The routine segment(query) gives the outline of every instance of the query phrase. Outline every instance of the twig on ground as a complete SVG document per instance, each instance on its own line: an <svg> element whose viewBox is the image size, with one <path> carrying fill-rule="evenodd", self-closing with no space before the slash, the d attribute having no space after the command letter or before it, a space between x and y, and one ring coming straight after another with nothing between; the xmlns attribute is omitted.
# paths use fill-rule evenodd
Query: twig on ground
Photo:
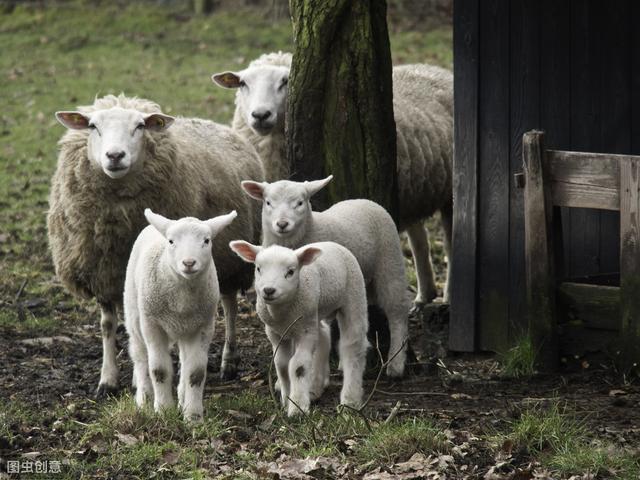
<svg viewBox="0 0 640 480"><path fill-rule="evenodd" d="M391 392L383 390L377 389L375 391L384 395L397 396L449 396L449 394L444 392L416 391L418 392Z"/></svg>
<svg viewBox="0 0 640 480"><path fill-rule="evenodd" d="M344 409L347 409L358 414L364 421L369 433L373 433L373 428L371 427L370 420L363 412L361 409L355 408L345 404L340 404L337 409L339 414L340 414L344 413Z"/></svg>
<svg viewBox="0 0 640 480"><path fill-rule="evenodd" d="M385 421L384 422L385 424L389 424L396 417L399 412L401 406L401 402L397 401L395 405L392 409L389 415Z"/></svg>
<svg viewBox="0 0 640 480"><path fill-rule="evenodd" d="M383 356L381 351L379 345L378 333L376 331L376 350L378 354L381 364L380 368L372 389L367 399L360 408L360 410L364 410L364 409L368 404L377 390L377 386L382 375L383 371L392 360L403 350L407 343L408 339L406 337L402 344L396 352L391 356L389 356L386 362L383 360Z"/></svg>

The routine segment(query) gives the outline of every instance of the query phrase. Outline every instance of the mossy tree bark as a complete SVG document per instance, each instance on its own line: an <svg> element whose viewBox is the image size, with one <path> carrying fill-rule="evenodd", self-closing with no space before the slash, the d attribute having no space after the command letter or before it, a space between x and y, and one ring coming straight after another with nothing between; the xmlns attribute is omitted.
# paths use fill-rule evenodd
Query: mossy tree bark
<svg viewBox="0 0 640 480"><path fill-rule="evenodd" d="M288 158L293 178L299 180L317 179L329 174L335 175L326 194L314 203L322 209L335 202L349 198L368 198L384 206L397 220L396 129L393 115L390 47L386 21L386 0L290 0L294 34L294 53L289 84L289 100L287 116Z"/></svg>

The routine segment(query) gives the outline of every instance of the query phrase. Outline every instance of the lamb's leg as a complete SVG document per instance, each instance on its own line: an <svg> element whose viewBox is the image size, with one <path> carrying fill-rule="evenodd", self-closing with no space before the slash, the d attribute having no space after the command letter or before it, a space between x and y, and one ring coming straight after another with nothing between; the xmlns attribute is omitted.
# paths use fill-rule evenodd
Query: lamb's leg
<svg viewBox="0 0 640 480"><path fill-rule="evenodd" d="M437 290L431 260L428 233L421 220L408 228L407 233L416 271L418 292L413 303L418 307L432 301L437 295Z"/></svg>
<svg viewBox="0 0 640 480"><path fill-rule="evenodd" d="M180 373L179 394L182 398L180 404L186 421L201 422L203 418L203 395L206 376L208 352L214 330L213 319L211 323L191 337L179 340L180 361L181 367Z"/></svg>
<svg viewBox="0 0 640 480"><path fill-rule="evenodd" d="M234 293L221 295L221 299L225 316L225 341L223 350L220 377L224 380L230 380L236 378L237 374L237 368L239 361L236 349L236 327L237 305L237 291L232 292Z"/></svg>
<svg viewBox="0 0 640 480"><path fill-rule="evenodd" d="M295 352L290 361L288 371L291 387L290 400L287 410L288 417L295 416L303 412L308 412L310 405L310 390L312 383L314 371L313 353L318 344L320 334L318 320L313 328L305 328L304 332L300 337L296 339Z"/></svg>
<svg viewBox="0 0 640 480"><path fill-rule="evenodd" d="M313 380L310 395L312 401L318 399L322 394L328 385L330 372L329 357L331 346L331 333L330 326L321 320L318 342L313 355Z"/></svg>
<svg viewBox="0 0 640 480"><path fill-rule="evenodd" d="M148 362L148 357L146 347L143 340L138 332L131 332L129 336L129 353L133 363L133 385L136 389L135 399L138 406L141 407L153 397L153 388L149 377Z"/></svg>
<svg viewBox="0 0 640 480"><path fill-rule="evenodd" d="M166 333L154 325L150 325L142 319L141 324L143 335L147 349L149 364L149 368L154 394L154 409L157 411L173 406L172 388L173 370L169 347L169 341Z"/></svg>
<svg viewBox="0 0 640 480"><path fill-rule="evenodd" d="M265 330L272 346L275 356L274 360L278 381L280 386L281 404L286 408L288 404L288 398L290 394L290 390L291 386L288 371L289 364L292 354L293 347L291 340L281 340L281 337L273 330L266 326Z"/></svg>
<svg viewBox="0 0 640 480"><path fill-rule="evenodd" d="M450 277L451 252L452 238L452 234L453 212L452 205L450 205L441 210L441 220L444 232L444 246L448 261L447 267L446 284L443 297L444 302L449 302L451 289L452 287Z"/></svg>
<svg viewBox="0 0 640 480"><path fill-rule="evenodd" d="M96 391L96 397L100 398L116 393L118 386L118 377L119 373L116 358L117 353L116 340L116 332L118 321L115 303L100 303L101 317L100 324L102 337L103 353L101 373L98 387Z"/></svg>
<svg viewBox="0 0 640 480"><path fill-rule="evenodd" d="M366 306L364 302L348 306L346 310L339 311L337 316L340 332L339 351L343 366L343 385L340 397L341 403L358 409L362 403L363 390L362 385L364 372L366 365L366 354L368 346L367 336L367 313Z"/></svg>

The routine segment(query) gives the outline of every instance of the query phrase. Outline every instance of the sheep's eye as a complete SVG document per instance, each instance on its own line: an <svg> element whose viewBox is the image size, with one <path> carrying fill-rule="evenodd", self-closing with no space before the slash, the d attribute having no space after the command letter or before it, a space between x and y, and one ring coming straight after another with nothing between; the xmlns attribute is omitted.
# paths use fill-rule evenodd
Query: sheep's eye
<svg viewBox="0 0 640 480"><path fill-rule="evenodd" d="M285 87L288 83L288 78L283 78L281 84L279 88L281 89Z"/></svg>
<svg viewBox="0 0 640 480"><path fill-rule="evenodd" d="M267 206L272 206L271 202L268 200L266 202Z"/></svg>
<svg viewBox="0 0 640 480"><path fill-rule="evenodd" d="M145 125L144 123L141 123L136 126L136 130L140 130L144 129Z"/></svg>
<svg viewBox="0 0 640 480"><path fill-rule="evenodd" d="M210 243L210 239L208 238L207 237L204 241L204 243L208 245Z"/></svg>
<svg viewBox="0 0 640 480"><path fill-rule="evenodd" d="M257 267L256 265L256 270L259 274L261 271L260 267Z"/></svg>
<svg viewBox="0 0 640 480"><path fill-rule="evenodd" d="M288 269L285 275L285 278L289 278L294 274L294 270L292 269Z"/></svg>
<svg viewBox="0 0 640 480"><path fill-rule="evenodd" d="M96 125L94 124L88 124L88 128L92 130L95 130L96 129Z"/></svg>
<svg viewBox="0 0 640 480"><path fill-rule="evenodd" d="M239 82L240 87L246 87L246 85L245 81L241 80Z"/></svg>
<svg viewBox="0 0 640 480"><path fill-rule="evenodd" d="M174 243L174 241L170 239L169 240L169 244L173 245Z"/></svg>
<svg viewBox="0 0 640 480"><path fill-rule="evenodd" d="M298 201L297 206L299 207L303 205L303 201L299 200L301 201Z"/></svg>

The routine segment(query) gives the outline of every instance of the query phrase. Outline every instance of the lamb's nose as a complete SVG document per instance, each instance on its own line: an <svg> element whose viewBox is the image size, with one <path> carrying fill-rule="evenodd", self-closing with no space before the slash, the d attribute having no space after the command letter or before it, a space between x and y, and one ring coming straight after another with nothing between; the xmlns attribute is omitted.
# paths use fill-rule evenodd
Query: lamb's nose
<svg viewBox="0 0 640 480"><path fill-rule="evenodd" d="M268 119L271 115L271 111L269 110L254 110L251 114L254 119L261 121Z"/></svg>
<svg viewBox="0 0 640 480"><path fill-rule="evenodd" d="M196 260L194 259L188 258L190 259L185 259L181 262L188 268L192 268L196 263Z"/></svg>
<svg viewBox="0 0 640 480"><path fill-rule="evenodd" d="M110 151L106 153L106 155L109 159L115 163L117 163L121 161L124 157L126 155L124 151Z"/></svg>
<svg viewBox="0 0 640 480"><path fill-rule="evenodd" d="M274 294L276 290L277 289L270 287L265 287L264 286L263 291L266 296L270 296Z"/></svg>
<svg viewBox="0 0 640 480"><path fill-rule="evenodd" d="M289 224L289 222L285 220L278 220L276 224L280 230L284 230Z"/></svg>

